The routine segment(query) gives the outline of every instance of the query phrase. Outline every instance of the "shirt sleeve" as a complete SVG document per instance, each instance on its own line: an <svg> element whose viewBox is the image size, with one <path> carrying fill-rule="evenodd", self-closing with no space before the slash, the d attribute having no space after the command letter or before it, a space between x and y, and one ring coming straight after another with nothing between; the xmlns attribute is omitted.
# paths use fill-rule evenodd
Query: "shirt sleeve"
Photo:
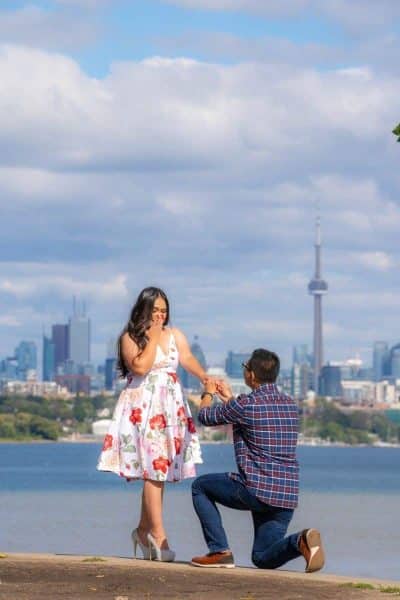
<svg viewBox="0 0 400 600"><path fill-rule="evenodd" d="M226 424L242 424L244 421L244 411L249 401L248 397L245 395L241 395L225 403L216 405L216 406L202 408L199 413L198 416L199 421L205 426L214 426Z"/></svg>

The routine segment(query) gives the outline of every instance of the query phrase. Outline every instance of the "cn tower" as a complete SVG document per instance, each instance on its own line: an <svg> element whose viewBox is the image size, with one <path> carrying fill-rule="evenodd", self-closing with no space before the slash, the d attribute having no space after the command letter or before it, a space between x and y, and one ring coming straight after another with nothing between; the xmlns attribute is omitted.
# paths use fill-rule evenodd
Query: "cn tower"
<svg viewBox="0 0 400 600"><path fill-rule="evenodd" d="M315 273L313 278L310 282L308 286L309 293L314 297L314 327L313 350L313 385L315 393L318 394L319 388L319 377L323 362L323 339L322 316L322 296L328 292L328 283L321 278L321 242L320 217L318 213L316 221L315 263Z"/></svg>

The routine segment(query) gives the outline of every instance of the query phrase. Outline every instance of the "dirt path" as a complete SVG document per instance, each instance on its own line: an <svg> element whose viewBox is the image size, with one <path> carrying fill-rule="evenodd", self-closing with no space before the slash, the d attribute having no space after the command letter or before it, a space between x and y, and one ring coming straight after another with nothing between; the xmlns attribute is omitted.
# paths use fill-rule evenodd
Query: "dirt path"
<svg viewBox="0 0 400 600"><path fill-rule="evenodd" d="M363 583L375 589L361 589L354 587L354 583L361 583L361 579L342 578L321 574L307 574L279 571L264 571L246 568L226 569L199 569L184 563L158 563L140 560L111 558L93 560L87 557L48 555L10 555L0 560L0 600L88 600L161 600L165 599L216 600L320 600L359 600L394 598L395 596L382 593L377 582Z"/></svg>

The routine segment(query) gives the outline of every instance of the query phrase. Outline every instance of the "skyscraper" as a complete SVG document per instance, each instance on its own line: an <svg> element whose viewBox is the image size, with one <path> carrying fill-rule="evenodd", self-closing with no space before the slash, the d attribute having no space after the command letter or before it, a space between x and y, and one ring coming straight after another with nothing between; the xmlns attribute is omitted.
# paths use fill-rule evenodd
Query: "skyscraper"
<svg viewBox="0 0 400 600"><path fill-rule="evenodd" d="M296 398L305 398L310 387L311 363L307 345L304 344L293 346L293 361L291 373L291 394Z"/></svg>
<svg viewBox="0 0 400 600"><path fill-rule="evenodd" d="M387 364L389 360L389 350L388 343L384 341L375 341L373 347L373 371L374 381L378 382L383 379L387 372Z"/></svg>
<svg viewBox="0 0 400 600"><path fill-rule="evenodd" d="M320 218L318 213L316 224L315 262L315 272L314 277L310 282L308 288L309 292L314 298L314 326L313 349L313 385L315 393L319 393L319 378L323 361L323 334L322 311L322 296L327 293L328 287L327 283L321 278L321 243Z"/></svg>
<svg viewBox="0 0 400 600"><path fill-rule="evenodd" d="M193 390L198 391L201 387L201 382L197 378L186 371L179 365L178 370L178 376L181 382L182 387ZM198 341L198 337L197 334L194 338L194 341L191 346L191 351L192 353L202 366L205 370L207 368L205 356L203 351Z"/></svg>
<svg viewBox="0 0 400 600"><path fill-rule="evenodd" d="M54 324L52 327L52 342L54 345L54 366L55 372L58 367L62 366L69 357L69 326L66 324Z"/></svg>
<svg viewBox="0 0 400 600"><path fill-rule="evenodd" d="M17 375L18 379L26 380L28 370L36 370L37 366L37 350L35 342L21 341L15 350L15 355L17 362Z"/></svg>
<svg viewBox="0 0 400 600"><path fill-rule="evenodd" d="M69 320L69 357L76 365L83 365L90 362L90 320L86 315L84 307L79 311L74 300L74 312L72 316Z"/></svg>
<svg viewBox="0 0 400 600"><path fill-rule="evenodd" d="M43 381L53 381L55 373L55 346L51 338L46 337L48 336L43 335L43 350L42 355L43 363L42 365Z"/></svg>
<svg viewBox="0 0 400 600"><path fill-rule="evenodd" d="M225 361L225 370L228 376L231 378L241 379L243 375L243 369L242 364L248 361L250 357L250 353L237 353L229 351L227 357Z"/></svg>
<svg viewBox="0 0 400 600"><path fill-rule="evenodd" d="M390 360L390 366L391 374L392 378L396 379L400 379L400 344L398 344L391 349Z"/></svg>

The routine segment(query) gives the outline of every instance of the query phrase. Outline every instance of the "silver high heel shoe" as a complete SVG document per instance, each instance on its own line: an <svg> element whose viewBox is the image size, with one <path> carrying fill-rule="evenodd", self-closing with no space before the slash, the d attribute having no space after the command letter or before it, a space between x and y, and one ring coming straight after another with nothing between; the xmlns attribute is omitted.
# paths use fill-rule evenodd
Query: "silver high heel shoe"
<svg viewBox="0 0 400 600"><path fill-rule="evenodd" d="M151 551L151 559L164 562L173 562L175 558L175 552L169 549L163 549L158 546L153 536L148 532L147 537Z"/></svg>
<svg viewBox="0 0 400 600"><path fill-rule="evenodd" d="M132 542L133 544L134 556L136 559L137 547L139 545L141 550L143 554L143 558L146 560L150 560L155 557L155 554L152 549L151 546L145 546L141 541L138 533L138 529L137 528L132 531L131 536Z"/></svg>

